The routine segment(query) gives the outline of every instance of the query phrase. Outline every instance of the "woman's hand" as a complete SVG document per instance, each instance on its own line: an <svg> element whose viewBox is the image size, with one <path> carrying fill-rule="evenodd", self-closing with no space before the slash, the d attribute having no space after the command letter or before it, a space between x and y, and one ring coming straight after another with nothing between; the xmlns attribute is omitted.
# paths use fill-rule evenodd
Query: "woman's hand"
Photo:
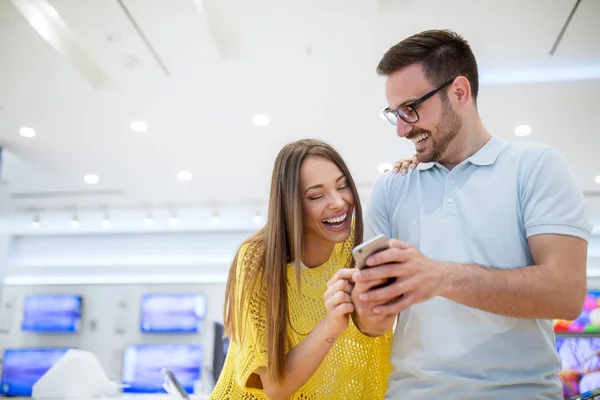
<svg viewBox="0 0 600 400"><path fill-rule="evenodd" d="M332 330L338 334L342 332L348 328L350 314L354 311L354 306L351 299L351 294L353 285L351 278L357 269L342 268L336 272L327 284L327 289L324 295L326 310L327 308L327 315L325 319Z"/></svg>
<svg viewBox="0 0 600 400"><path fill-rule="evenodd" d="M419 162L416 155L413 156L413 157L409 159L405 159L398 161L394 164L393 173L395 174L399 172L403 175L404 175L410 170L414 170L419 163Z"/></svg>

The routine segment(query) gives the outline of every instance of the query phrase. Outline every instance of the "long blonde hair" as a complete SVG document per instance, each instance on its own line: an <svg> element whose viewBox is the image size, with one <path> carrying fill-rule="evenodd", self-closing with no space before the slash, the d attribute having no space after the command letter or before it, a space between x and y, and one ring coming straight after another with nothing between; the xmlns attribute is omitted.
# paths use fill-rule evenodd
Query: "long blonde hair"
<svg viewBox="0 0 600 400"><path fill-rule="evenodd" d="M345 176L354 199L354 245L361 243L363 230L362 211L355 183L343 159L335 149L322 141L311 139L305 139L290 143L283 147L276 158L272 175L267 224L243 243L259 249L260 265L250 270L244 277L241 288L237 287L236 280L239 249L232 263L226 287L224 317L226 334L234 341L241 343L244 311L241 307L245 296L249 296L257 287L262 289L266 283L266 332L267 368L270 378L278 382L285 381L285 359L287 344L287 329L289 322L287 283L287 265L293 263L300 283L301 260L303 243L303 217L300 184L300 170L302 162L309 157L322 157L336 164ZM349 267L354 267L351 260Z"/></svg>

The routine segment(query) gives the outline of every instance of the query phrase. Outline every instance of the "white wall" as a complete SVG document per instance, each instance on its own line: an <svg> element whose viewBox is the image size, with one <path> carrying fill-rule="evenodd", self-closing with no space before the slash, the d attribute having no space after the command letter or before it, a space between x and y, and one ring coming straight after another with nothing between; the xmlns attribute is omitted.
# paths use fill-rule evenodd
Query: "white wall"
<svg viewBox="0 0 600 400"><path fill-rule="evenodd" d="M224 284L186 284L167 285L61 285L5 286L4 290L3 303L13 303L9 332L0 332L0 350L11 347L76 347L94 352L111 378L120 379L121 373L122 349L129 344L203 344L205 352L203 365L212 369L213 329L213 321L222 322ZM203 327L203 332L196 334L142 334L139 329L140 315L140 299L143 294L148 292L167 293L196 293L205 295L207 300L207 315ZM79 294L83 295L83 314L81 332L76 334L44 334L25 332L20 330L23 301L25 295L42 293ZM124 334L114 331L119 315L119 302L127 302Z"/></svg>

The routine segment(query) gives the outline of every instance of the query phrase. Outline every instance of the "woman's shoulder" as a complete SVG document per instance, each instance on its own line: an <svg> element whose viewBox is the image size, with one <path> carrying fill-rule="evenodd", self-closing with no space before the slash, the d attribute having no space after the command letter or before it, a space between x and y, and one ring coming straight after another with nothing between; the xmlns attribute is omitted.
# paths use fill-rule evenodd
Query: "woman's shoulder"
<svg viewBox="0 0 600 400"><path fill-rule="evenodd" d="M263 270L264 251L262 245L250 242L245 242L240 247L237 253L235 261L236 265L236 278L240 283L245 282L249 279L253 281L257 277L260 281Z"/></svg>
<svg viewBox="0 0 600 400"><path fill-rule="evenodd" d="M255 266L259 265L262 261L264 254L264 244L252 241L246 241L240 245L237 255L237 262L247 266Z"/></svg>

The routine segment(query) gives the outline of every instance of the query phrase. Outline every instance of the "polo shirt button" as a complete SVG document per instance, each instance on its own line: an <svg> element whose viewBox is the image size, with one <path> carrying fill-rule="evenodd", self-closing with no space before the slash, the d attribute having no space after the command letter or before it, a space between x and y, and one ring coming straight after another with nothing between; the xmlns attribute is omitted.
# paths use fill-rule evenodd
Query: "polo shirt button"
<svg viewBox="0 0 600 400"><path fill-rule="evenodd" d="M453 204L454 203L454 199L451 197L450 196L447 200L447 201L449 204Z"/></svg>
<svg viewBox="0 0 600 400"><path fill-rule="evenodd" d="M454 184L455 183L455 179L454 178L450 178L449 182L451 183L449 184Z"/></svg>

